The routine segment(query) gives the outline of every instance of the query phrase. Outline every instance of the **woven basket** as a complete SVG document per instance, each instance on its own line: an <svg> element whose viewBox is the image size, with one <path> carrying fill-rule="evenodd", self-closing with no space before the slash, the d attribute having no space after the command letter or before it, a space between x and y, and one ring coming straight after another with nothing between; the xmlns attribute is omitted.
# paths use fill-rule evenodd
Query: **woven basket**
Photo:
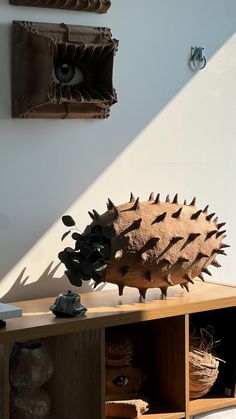
<svg viewBox="0 0 236 419"><path fill-rule="evenodd" d="M211 329L200 329L200 335L197 336L195 329L190 338L189 366L190 380L190 399L198 398L203 396L209 392L213 386L217 378L219 371L219 358L215 357L214 354L213 348L217 342L214 342L213 337L213 333Z"/></svg>

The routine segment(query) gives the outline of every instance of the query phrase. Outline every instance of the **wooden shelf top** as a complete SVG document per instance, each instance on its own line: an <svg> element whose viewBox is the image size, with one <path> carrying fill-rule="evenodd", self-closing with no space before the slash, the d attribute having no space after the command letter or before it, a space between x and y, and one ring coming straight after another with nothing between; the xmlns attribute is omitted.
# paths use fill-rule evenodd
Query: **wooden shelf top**
<svg viewBox="0 0 236 419"><path fill-rule="evenodd" d="M132 288L125 288L123 297L119 297L117 290L101 291L86 293L81 294L81 302L88 310L84 316L69 319L61 318L56 318L49 310L50 305L54 302L55 298L50 298L20 302L16 302L13 304L23 309L23 317L15 319L8 320L6 328L0 331L0 343L5 343L36 338L66 334L80 331L131 323L180 315L223 308L236 306L236 287L229 285L210 282L203 283L197 280L188 293L177 286L168 288L168 296L167 300L161 300L160 289L152 289L148 290L146 300L141 301L137 290Z"/></svg>
<svg viewBox="0 0 236 419"><path fill-rule="evenodd" d="M236 406L236 398L228 397L217 396L211 397L206 397L190 401L189 406L190 415L194 415L207 412L210 411L228 407Z"/></svg>

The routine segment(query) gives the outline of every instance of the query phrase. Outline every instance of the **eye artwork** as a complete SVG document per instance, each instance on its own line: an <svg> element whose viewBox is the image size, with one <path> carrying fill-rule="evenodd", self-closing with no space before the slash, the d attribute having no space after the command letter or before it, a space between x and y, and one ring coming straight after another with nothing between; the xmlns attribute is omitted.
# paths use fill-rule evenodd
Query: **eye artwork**
<svg viewBox="0 0 236 419"><path fill-rule="evenodd" d="M119 387L122 387L127 385L129 381L128 377L124 376L120 376L116 377L113 381L114 384Z"/></svg>
<svg viewBox="0 0 236 419"><path fill-rule="evenodd" d="M117 102L117 98L112 79L113 73L113 64L114 56L118 48L118 41L112 38L110 29L106 28L44 23L37 23L21 21L13 21L12 73L12 117L19 118L106 118L110 115L110 107Z"/></svg>
<svg viewBox="0 0 236 419"><path fill-rule="evenodd" d="M34 7L34 6L39 7L55 8L73 10L90 12L105 13L107 12L111 5L111 0L76 0L78 1L72 0L9 0L10 4L15 5L20 5Z"/></svg>

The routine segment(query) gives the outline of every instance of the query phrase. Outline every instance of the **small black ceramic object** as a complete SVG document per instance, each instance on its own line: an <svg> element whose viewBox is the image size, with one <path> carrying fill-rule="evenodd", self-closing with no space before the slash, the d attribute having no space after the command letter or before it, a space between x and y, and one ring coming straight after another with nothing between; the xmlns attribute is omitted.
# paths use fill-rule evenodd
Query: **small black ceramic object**
<svg viewBox="0 0 236 419"><path fill-rule="evenodd" d="M58 317L73 317L77 315L82 315L88 310L83 306L81 305L80 300L80 295L69 290L68 292L60 294L59 295L52 306L50 306L50 310Z"/></svg>

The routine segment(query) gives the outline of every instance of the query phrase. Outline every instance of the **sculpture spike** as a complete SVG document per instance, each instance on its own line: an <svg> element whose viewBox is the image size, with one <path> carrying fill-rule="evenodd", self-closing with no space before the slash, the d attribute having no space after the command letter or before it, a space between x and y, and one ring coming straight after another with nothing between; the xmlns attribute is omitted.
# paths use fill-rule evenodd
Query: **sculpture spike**
<svg viewBox="0 0 236 419"><path fill-rule="evenodd" d="M94 218L95 219L99 219L100 218L100 214L94 209L93 208Z"/></svg>
<svg viewBox="0 0 236 419"><path fill-rule="evenodd" d="M170 244L173 245L180 241L181 240L185 239L182 237L177 237L179 236L175 237L172 237L171 241L170 239Z"/></svg>
<svg viewBox="0 0 236 419"><path fill-rule="evenodd" d="M227 256L225 255L227 255L225 251L220 249L213 249L212 254L211 252L211 256L215 254L219 254Z"/></svg>
<svg viewBox="0 0 236 419"><path fill-rule="evenodd" d="M208 213L209 205L208 205L204 208L203 213L207 214Z"/></svg>
<svg viewBox="0 0 236 419"><path fill-rule="evenodd" d="M172 203L177 204L178 204L178 195L177 193L174 197L173 201L172 202Z"/></svg>
<svg viewBox="0 0 236 419"><path fill-rule="evenodd" d="M196 204L196 198L195 196L189 205L190 206L195 206Z"/></svg>
<svg viewBox="0 0 236 419"><path fill-rule="evenodd" d="M226 225L226 222L224 222L217 224L218 231L221 227L222 227Z"/></svg>
<svg viewBox="0 0 236 419"><path fill-rule="evenodd" d="M160 202L160 193L158 193L153 204L159 204Z"/></svg>
<svg viewBox="0 0 236 419"><path fill-rule="evenodd" d="M149 203L150 201L154 201L154 192L152 192L149 197L148 199Z"/></svg>
<svg viewBox="0 0 236 419"><path fill-rule="evenodd" d="M139 289L140 296L144 299L145 299L146 295L147 289Z"/></svg>
<svg viewBox="0 0 236 419"><path fill-rule="evenodd" d="M119 212L117 208L117 207L114 206L113 210L114 216L114 220L119 218Z"/></svg>
<svg viewBox="0 0 236 419"><path fill-rule="evenodd" d="M212 237L213 235L217 233L217 230L213 230L209 232L206 234L205 242L206 241Z"/></svg>
<svg viewBox="0 0 236 419"><path fill-rule="evenodd" d="M167 203L171 202L170 201L169 193L166 197L166 198L165 202Z"/></svg>
<svg viewBox="0 0 236 419"><path fill-rule="evenodd" d="M158 237L151 237L145 244L138 252L138 255L141 255L154 247L155 247L156 243L160 240Z"/></svg>
<svg viewBox="0 0 236 419"><path fill-rule="evenodd" d="M216 218L212 221L217 225L218 221L218 217L214 217Z"/></svg>
<svg viewBox="0 0 236 419"><path fill-rule="evenodd" d="M201 282L205 282L205 280L201 272L198 276L198 278L199 278L203 281Z"/></svg>
<svg viewBox="0 0 236 419"><path fill-rule="evenodd" d="M118 284L119 296L122 296L123 295L124 285L122 284Z"/></svg>
<svg viewBox="0 0 236 419"><path fill-rule="evenodd" d="M120 235L123 236L128 233L139 228L140 227L142 222L142 218L138 218L140 219L135 220L132 224L123 231Z"/></svg>
<svg viewBox="0 0 236 419"><path fill-rule="evenodd" d="M120 272L123 278L124 277L128 274L129 269L128 266L123 266L120 268Z"/></svg>
<svg viewBox="0 0 236 419"><path fill-rule="evenodd" d="M88 213L92 220L96 219L95 218L94 214L92 212L88 211Z"/></svg>
<svg viewBox="0 0 236 419"><path fill-rule="evenodd" d="M150 224L154 225L152 224L158 223L164 220L167 214L167 212L165 212L156 217L155 221L154 219L153 222Z"/></svg>
<svg viewBox="0 0 236 419"><path fill-rule="evenodd" d="M133 206L133 207L130 208L130 210L139 210L140 209L139 198L140 197L138 197L135 202Z"/></svg>
<svg viewBox="0 0 236 419"><path fill-rule="evenodd" d="M212 213L208 215L207 214L206 219L208 221L212 220L211 219L215 214L216 213Z"/></svg>
<svg viewBox="0 0 236 419"><path fill-rule="evenodd" d="M183 208L181 206L176 212L172 214L172 217L175 218L179 218L179 217L181 213Z"/></svg>
<svg viewBox="0 0 236 419"><path fill-rule="evenodd" d="M223 255L227 256L226 252L223 250L216 249L215 253L222 255Z"/></svg>
<svg viewBox="0 0 236 419"><path fill-rule="evenodd" d="M208 258L209 256L201 252L199 252L194 261L195 262L196 262L204 258Z"/></svg>
<svg viewBox="0 0 236 419"><path fill-rule="evenodd" d="M145 279L146 279L151 282L153 282L152 276L150 271L146 271L144 274Z"/></svg>
<svg viewBox="0 0 236 419"><path fill-rule="evenodd" d="M187 205L187 203L186 198L183 203L183 205Z"/></svg>
<svg viewBox="0 0 236 419"><path fill-rule="evenodd" d="M230 246L230 245L222 243L220 247L221 248L229 248Z"/></svg>
<svg viewBox="0 0 236 419"><path fill-rule="evenodd" d="M188 260L190 259L188 259L184 257L179 257L176 262L178 264L182 264L190 261Z"/></svg>
<svg viewBox="0 0 236 419"><path fill-rule="evenodd" d="M217 232L216 237L217 238L218 238L226 232L226 230L221 231Z"/></svg>
<svg viewBox="0 0 236 419"><path fill-rule="evenodd" d="M206 268L202 269L202 272L206 273L207 275L212 276L211 272Z"/></svg>
<svg viewBox="0 0 236 419"><path fill-rule="evenodd" d="M189 285L186 283L184 283L182 284L184 288L185 288L188 293L189 291Z"/></svg>
<svg viewBox="0 0 236 419"><path fill-rule="evenodd" d="M191 215L190 219L193 220L197 219L200 215L202 212L202 210L200 210Z"/></svg>
<svg viewBox="0 0 236 419"><path fill-rule="evenodd" d="M115 207L114 203L109 199L111 198L108 198L108 202L107 206L108 210L113 210Z"/></svg>
<svg viewBox="0 0 236 419"><path fill-rule="evenodd" d="M221 264L215 260L214 259L211 263L211 265L213 265L215 267L220 268L221 266Z"/></svg>
<svg viewBox="0 0 236 419"><path fill-rule="evenodd" d="M169 273L166 278L166 282L171 286L172 286L176 285L172 282L172 277L171 273Z"/></svg>
<svg viewBox="0 0 236 419"><path fill-rule="evenodd" d="M194 282L191 277L190 274L186 273L188 274L185 274L184 278L188 281L186 282L189 282L193 284L194 284Z"/></svg>
<svg viewBox="0 0 236 419"><path fill-rule="evenodd" d="M193 241L202 234L200 233L190 233L186 241L182 247L181 250L182 250Z"/></svg>
<svg viewBox="0 0 236 419"><path fill-rule="evenodd" d="M128 202L132 203L130 202L135 202L135 198L132 192L130 194L130 201Z"/></svg>
<svg viewBox="0 0 236 419"><path fill-rule="evenodd" d="M167 288L165 287L160 287L161 293L161 297L162 299L166 299L167 297Z"/></svg>

